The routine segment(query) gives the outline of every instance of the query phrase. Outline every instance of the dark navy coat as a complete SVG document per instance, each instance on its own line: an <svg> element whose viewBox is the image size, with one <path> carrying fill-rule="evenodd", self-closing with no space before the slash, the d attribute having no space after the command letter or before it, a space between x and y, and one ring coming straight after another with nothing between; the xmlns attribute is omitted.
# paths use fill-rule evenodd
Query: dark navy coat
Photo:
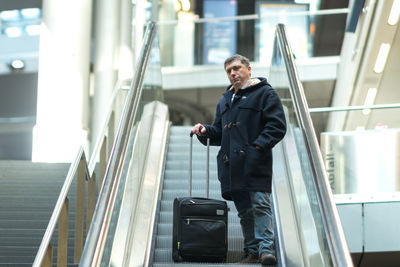
<svg viewBox="0 0 400 267"><path fill-rule="evenodd" d="M280 100L276 92L270 85L265 78L258 78L260 82L245 89L240 89L232 102L233 90L229 90L229 86L217 105L215 119L212 125L204 125L207 131L204 136L198 136L199 141L206 145L206 137L210 137L210 145L221 146L217 156L218 174L218 178L221 184L221 192L224 199L231 200L231 191L256 191L271 192L272 168L272 149L284 136L286 132L286 123L283 108ZM256 145L262 149L255 148Z"/></svg>

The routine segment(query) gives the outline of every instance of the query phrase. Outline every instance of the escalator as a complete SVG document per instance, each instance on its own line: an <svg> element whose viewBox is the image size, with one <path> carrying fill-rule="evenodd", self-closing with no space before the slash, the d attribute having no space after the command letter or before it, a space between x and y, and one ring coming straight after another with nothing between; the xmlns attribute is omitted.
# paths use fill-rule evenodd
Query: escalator
<svg viewBox="0 0 400 267"><path fill-rule="evenodd" d="M278 25L276 43L271 71L268 76L271 84L284 84L277 90L286 109L288 132L283 141L274 148L273 202L274 206L278 266L353 266L336 208L331 194L302 89L286 37L284 26ZM113 208L119 211L119 216L115 216L117 226L108 235L105 247L101 252L101 264L105 266L155 266L162 267L179 265L192 266L197 263L173 263L172 258L172 202L175 197L188 195L189 127L166 127L166 121L159 118L167 119L168 115L157 113L159 103L150 103L135 126L137 130L138 141L133 144L133 152L129 159L132 165L137 165L126 173L135 173L134 178L127 177L127 183L123 192L124 196L120 206ZM208 266L232 264L240 259L243 241L235 207L230 203L228 239L228 253L227 262L222 264L200 263ZM205 147L198 143L194 148L194 175L193 196L205 196ZM221 199L216 173L215 161L211 161L210 197ZM214 147L211 151L211 158L215 158L218 148ZM89 261L81 266L94 266ZM89 236L87 244L92 242ZM137 162L142 162L140 167Z"/></svg>
<svg viewBox="0 0 400 267"><path fill-rule="evenodd" d="M168 108L155 97L161 84L154 59L143 60L144 64L138 66L132 88L143 88L143 92L128 95L124 110L96 208L83 251L79 266L194 266L198 263L173 263L172 258L172 202L175 197L188 195L189 127L170 127L168 120ZM288 124L288 134L274 149L273 203L274 207L278 266L353 266L336 208L334 204L307 107L287 40L284 25L278 25L276 43L271 71L267 76L272 84L285 84L277 89L285 107ZM200 263L207 266L220 265L229 266L240 259L242 247L242 235L234 206L230 203L228 239L228 255L226 263L214 264ZM194 150L194 196L205 196L205 147L196 143ZM211 160L210 198L221 198L216 173L215 161ZM157 50L157 42L149 38L147 57ZM211 150L211 159L215 158L218 148L214 146Z"/></svg>
<svg viewBox="0 0 400 267"><path fill-rule="evenodd" d="M301 171L299 159L296 155L293 127L289 126L287 135L283 141L274 148L274 162L273 194L276 231L276 243L278 262L277 266L330 266L322 261L327 261L326 256L320 247L315 223L312 219L310 207L307 202L297 199L308 197L303 195L299 197L294 190L292 182L296 183L297 189L301 188L300 181L296 181L296 172ZM173 198L178 197L188 196L189 159L189 134L191 127L173 126L170 130L166 161L158 221L154 235L154 245L151 266L164 267L174 265L185 266L194 265L191 263L174 263L172 259L172 218ZM243 240L238 216L233 202L229 201L228 205L230 210L228 220L228 254L225 266L237 266L232 264L240 260L243 247ZM206 185L206 148L195 139L193 150L193 196L204 197ZM216 157L219 147L210 146L210 198L222 199L217 175ZM298 226L301 220L306 222L306 228L304 232ZM203 263L202 266L214 266L222 264ZM297 217L300 212L302 217L299 221ZM302 239L308 238L307 243ZM300 211L296 210L300 204Z"/></svg>

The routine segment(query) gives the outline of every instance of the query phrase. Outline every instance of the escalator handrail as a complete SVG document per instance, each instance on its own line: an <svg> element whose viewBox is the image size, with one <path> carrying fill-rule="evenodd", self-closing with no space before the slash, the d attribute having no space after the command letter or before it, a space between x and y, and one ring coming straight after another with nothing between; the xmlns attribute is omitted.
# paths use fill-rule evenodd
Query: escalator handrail
<svg viewBox="0 0 400 267"><path fill-rule="evenodd" d="M100 263L111 218L113 206L115 202L118 187L121 176L122 167L125 160L128 143L137 114L139 104L142 92L142 87L144 76L152 45L156 32L156 25L153 21L147 25L147 29L144 38L143 45L141 49L139 60L136 67L135 75L132 81L123 112L111 153L102 188L100 192L92 223L88 233L81 261L79 266L100 266Z"/></svg>
<svg viewBox="0 0 400 267"><path fill-rule="evenodd" d="M296 114L299 124L300 129L302 130L308 155L312 162L311 166L313 173L312 178L315 185L323 223L326 230L326 235L334 266L353 266L352 260L349 251L340 219L333 197L330 187L327 175L310 115L303 88L294 61L294 56L291 51L284 24L278 24L276 30L276 38L287 70L290 85L289 89L293 99L293 104L296 110Z"/></svg>

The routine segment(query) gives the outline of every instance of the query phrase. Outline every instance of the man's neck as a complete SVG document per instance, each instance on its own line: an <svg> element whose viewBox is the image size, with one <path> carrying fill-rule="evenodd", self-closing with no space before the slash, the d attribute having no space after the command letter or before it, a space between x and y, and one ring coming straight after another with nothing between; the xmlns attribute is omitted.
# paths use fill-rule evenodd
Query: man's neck
<svg viewBox="0 0 400 267"><path fill-rule="evenodd" d="M242 86L234 87L234 93L236 94L238 91L239 90L242 88L248 87L249 81L250 83L251 78L249 78Z"/></svg>

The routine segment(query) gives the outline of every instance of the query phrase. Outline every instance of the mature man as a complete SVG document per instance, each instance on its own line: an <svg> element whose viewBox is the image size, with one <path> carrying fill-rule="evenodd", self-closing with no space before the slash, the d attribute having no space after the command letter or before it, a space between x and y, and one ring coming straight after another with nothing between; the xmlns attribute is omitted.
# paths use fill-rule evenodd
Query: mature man
<svg viewBox="0 0 400 267"><path fill-rule="evenodd" d="M286 123L281 102L277 94L272 88L265 78L251 78L251 67L248 59L240 55L234 55L226 60L224 65L230 84L217 104L215 119L212 125L196 124L192 129L192 133L196 134L201 143L205 144L208 136L211 145L222 146L217 156L218 170L218 178L221 184L221 192L224 199L233 200L239 216L244 238L244 255L240 263L249 263L276 264L274 241L274 235L270 196L272 175L272 149L284 136L286 132Z"/></svg>

